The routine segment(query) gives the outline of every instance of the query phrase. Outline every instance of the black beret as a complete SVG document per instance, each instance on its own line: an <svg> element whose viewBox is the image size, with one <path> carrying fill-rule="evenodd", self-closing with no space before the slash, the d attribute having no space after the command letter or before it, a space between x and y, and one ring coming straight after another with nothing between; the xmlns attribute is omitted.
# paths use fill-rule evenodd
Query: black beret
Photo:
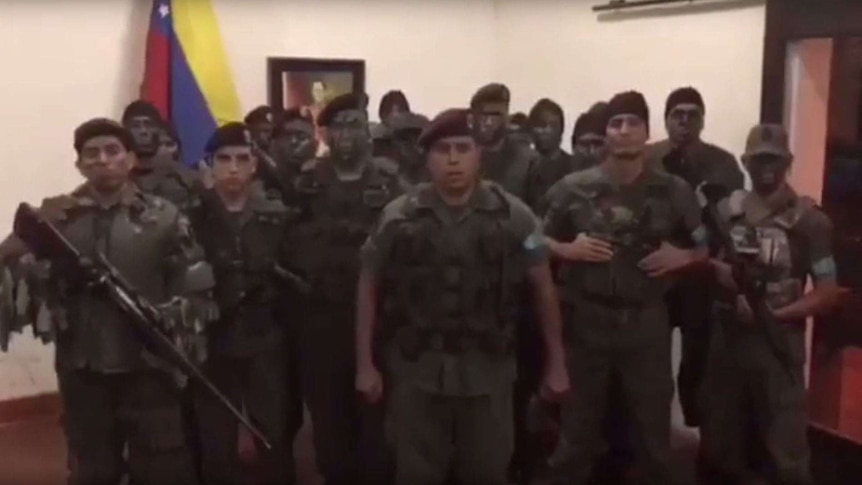
<svg viewBox="0 0 862 485"><path fill-rule="evenodd" d="M348 93L336 97L329 102L318 115L317 122L318 126L328 126L337 113L349 110L355 110L366 111L368 104L368 96L363 93Z"/></svg>
<svg viewBox="0 0 862 485"><path fill-rule="evenodd" d="M114 136L122 143L126 150L131 151L134 144L133 138L130 132L122 125L113 120L105 118L96 118L85 122L75 129L74 134L74 148L79 154L85 143L91 139L100 136Z"/></svg>
<svg viewBox="0 0 862 485"><path fill-rule="evenodd" d="M422 131L431 122L424 115L406 112L394 114L389 120L388 123L389 127L393 133L398 133L404 131Z"/></svg>
<svg viewBox="0 0 862 485"><path fill-rule="evenodd" d="M572 135L573 140L576 140L586 134L595 134L604 137L606 133L607 123L608 121L603 112L599 111L587 111L579 116L575 123Z"/></svg>
<svg viewBox="0 0 862 485"><path fill-rule="evenodd" d="M634 115L642 119L649 133L649 108L643 95L636 91L627 91L615 95L610 101L606 109L606 114L608 122L614 117L622 114Z"/></svg>
<svg viewBox="0 0 862 485"><path fill-rule="evenodd" d="M694 87L684 87L675 90L670 94L666 102L665 111L665 118L678 104L692 104L697 105L705 114L705 107L703 99L700 93Z"/></svg>
<svg viewBox="0 0 862 485"><path fill-rule="evenodd" d="M148 101L142 100L136 100L128 105L123 112L121 120L123 124L127 123L131 117L144 116L154 119L159 122L163 121L162 115L156 107Z"/></svg>
<svg viewBox="0 0 862 485"><path fill-rule="evenodd" d="M604 101L599 101L595 103L589 108L588 112L600 112L604 114L606 111L609 104L608 102Z"/></svg>
<svg viewBox="0 0 862 485"><path fill-rule="evenodd" d="M434 117L422 132L417 140L417 145L426 149L438 140L442 138L458 136L472 136L472 131L469 120L470 115L468 110L459 108L452 108L444 111Z"/></svg>
<svg viewBox="0 0 862 485"><path fill-rule="evenodd" d="M529 119L527 115L522 112L517 112L509 116L509 125L520 128L525 128L529 123Z"/></svg>
<svg viewBox="0 0 862 485"><path fill-rule="evenodd" d="M205 147L205 155L212 156L215 152L224 147L231 146L252 146L252 138L250 132L244 123L236 122L230 122L216 129L209 139Z"/></svg>
<svg viewBox="0 0 862 485"><path fill-rule="evenodd" d="M248 113L244 119L244 123L248 125L257 123L268 122L272 122L272 118L273 110L268 106L263 105L255 108Z"/></svg>
<svg viewBox="0 0 862 485"><path fill-rule="evenodd" d="M480 88L473 96L470 103L470 107L474 109L484 104L491 103L503 103L508 104L510 101L510 91L505 85L498 83L490 83Z"/></svg>
<svg viewBox="0 0 862 485"><path fill-rule="evenodd" d="M382 97L379 105L378 114L379 118L382 120L389 111L391 110L392 106L401 105L404 109L404 111L410 111L410 105L404 93L399 90L391 90Z"/></svg>
<svg viewBox="0 0 862 485"><path fill-rule="evenodd" d="M548 98L542 98L531 108L529 115L529 119L533 125L538 122L540 113L549 112L559 117L563 125L565 125L565 119L563 110L559 104Z"/></svg>

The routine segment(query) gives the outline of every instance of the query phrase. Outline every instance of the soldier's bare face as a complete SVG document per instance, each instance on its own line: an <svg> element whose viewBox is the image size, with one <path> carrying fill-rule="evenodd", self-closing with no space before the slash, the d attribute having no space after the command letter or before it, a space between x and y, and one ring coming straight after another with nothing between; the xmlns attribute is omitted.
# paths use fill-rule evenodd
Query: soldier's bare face
<svg viewBox="0 0 862 485"><path fill-rule="evenodd" d="M474 121L474 136L477 142L481 145L492 145L502 139L505 135L507 130L509 109L507 103L486 103L473 110Z"/></svg>
<svg viewBox="0 0 862 485"><path fill-rule="evenodd" d="M346 110L336 114L327 129L328 142L334 163L345 163L349 164L356 161L365 154L370 143L370 136L366 112L359 110Z"/></svg>
<svg viewBox="0 0 862 485"><path fill-rule="evenodd" d="M533 141L537 150L541 153L552 152L559 148L563 129L561 117L554 113L546 111L539 114L538 119L532 124L532 131Z"/></svg>
<svg viewBox="0 0 862 485"><path fill-rule="evenodd" d="M227 193L237 193L246 189L251 183L257 167L257 161L252 152L251 146L226 146L216 151L212 160L212 174L214 183L217 190Z"/></svg>
<svg viewBox="0 0 862 485"><path fill-rule="evenodd" d="M481 158L479 148L475 140L469 136L446 137L437 141L431 146L428 155L428 168L432 181L438 189L444 192L456 194L470 189L477 181Z"/></svg>
<svg viewBox="0 0 862 485"><path fill-rule="evenodd" d="M666 126L669 138L673 142L677 144L684 144L695 140L699 138L704 126L704 114L700 107L695 104L688 103L675 106L669 113L666 119Z"/></svg>
<svg viewBox="0 0 862 485"><path fill-rule="evenodd" d="M159 137L159 145L158 154L163 157L176 159L178 156L179 147L177 141L173 138L169 132L165 130L161 130Z"/></svg>
<svg viewBox="0 0 862 485"><path fill-rule="evenodd" d="M155 154L159 146L159 131L158 121L149 116L134 116L126 122L128 128L131 133L138 151L143 155L150 155Z"/></svg>
<svg viewBox="0 0 862 485"><path fill-rule="evenodd" d="M621 114L611 118L607 126L606 137L606 144L610 155L617 159L624 160L629 160L637 158L643 154L648 137L646 123L640 117L630 114Z"/></svg>
<svg viewBox="0 0 862 485"><path fill-rule="evenodd" d="M133 163L134 157L117 137L110 135L92 137L82 146L76 166L81 173L93 187L100 191L109 192L120 188L127 182Z"/></svg>

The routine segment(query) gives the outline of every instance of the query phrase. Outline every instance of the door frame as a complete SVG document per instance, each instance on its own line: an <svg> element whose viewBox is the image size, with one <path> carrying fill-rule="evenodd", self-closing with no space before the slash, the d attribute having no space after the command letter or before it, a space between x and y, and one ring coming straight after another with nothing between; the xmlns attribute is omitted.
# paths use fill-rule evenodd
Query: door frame
<svg viewBox="0 0 862 485"><path fill-rule="evenodd" d="M787 44L792 41L809 38L852 36L862 36L862 23L856 19L862 19L862 1L856 0L767 0L766 9L761 102L761 121L765 123L780 123L784 121Z"/></svg>

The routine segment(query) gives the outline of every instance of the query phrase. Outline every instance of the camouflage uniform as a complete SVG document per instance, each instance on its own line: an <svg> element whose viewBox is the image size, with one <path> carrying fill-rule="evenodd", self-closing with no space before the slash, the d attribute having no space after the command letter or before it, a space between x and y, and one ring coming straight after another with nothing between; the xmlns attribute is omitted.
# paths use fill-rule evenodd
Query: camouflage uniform
<svg viewBox="0 0 862 485"><path fill-rule="evenodd" d="M711 335L707 369L700 397L704 416L701 427L702 453L709 469L708 474L716 483L737 483L751 474L760 476L775 484L811 484L809 457L804 369L806 358L804 320L781 324L793 355L793 364L790 370L775 355L755 324L741 323L736 316L736 293L721 295L715 307L717 322ZM772 308L780 308L801 298L809 274L816 283L835 280L836 274L831 244L832 228L829 218L808 197L799 197L786 185L768 204L755 193L737 191L719 205L719 211L731 227L731 235L740 256L748 255L766 282L767 304ZM752 449L763 451L765 461L751 470L750 461Z"/></svg>
<svg viewBox="0 0 862 485"><path fill-rule="evenodd" d="M511 137L507 136L499 150L494 151L483 149L482 156L482 178L497 183L507 191L527 203L534 199L530 185L532 181L532 172L537 163L538 156L533 149L516 143Z"/></svg>
<svg viewBox="0 0 862 485"><path fill-rule="evenodd" d="M628 410L637 431L637 455L643 461L646 483L660 485L670 482L669 457L670 407L673 390L670 349L670 330L664 296L671 283L665 279L650 279L636 265L664 241L676 243L695 241L706 244L695 194L681 179L648 169L632 185L620 186L611 181L602 166L569 175L551 189L548 195L550 208L545 218L545 233L558 241L571 241L580 233L609 240L615 245L614 257L609 263L575 263L562 261L559 267L565 324L564 332L569 351L569 373L575 392L563 406L563 423L560 444L552 460L555 483L582 484L587 481L601 444L602 424L612 379L619 377Z"/></svg>
<svg viewBox="0 0 862 485"><path fill-rule="evenodd" d="M327 159L314 159L304 164L295 186L301 215L292 237L294 265L306 275L312 287L312 295L304 306L303 321L299 329L301 375L305 400L312 416L317 463L328 484L357 483L357 468L367 469L369 473L381 472L382 437L369 436L371 442L363 446L359 443L361 419L366 417L358 408L354 386L355 368L355 317L356 285L359 267L359 250L383 207L398 194L398 181L389 161L379 163L378 159L368 159L361 177L356 180L340 180L331 161ZM369 454L365 459L357 458L357 451ZM373 422L367 429L374 430Z"/></svg>
<svg viewBox="0 0 862 485"><path fill-rule="evenodd" d="M444 483L451 466L459 483L506 484L506 468L513 450L512 386L516 373L515 350L515 324L521 288L528 267L546 262L546 250L534 216L524 204L495 185L484 181L463 208L447 207L431 185L423 184L415 191L388 204L377 229L363 248L363 265L378 274L381 287L382 328L388 392L387 421L396 452L396 482L400 485Z"/></svg>
<svg viewBox="0 0 862 485"><path fill-rule="evenodd" d="M182 210L186 210L197 194L202 188L202 184L197 173L176 161L170 160L154 160L143 167L136 167L131 174L132 180L143 192L157 196L169 201Z"/></svg>
<svg viewBox="0 0 862 485"><path fill-rule="evenodd" d="M273 445L273 450L258 449L262 463L262 484L295 483L292 443L300 422L291 418L290 428L286 419L302 412L301 406L285 387L292 361L286 339L286 323L277 311L277 305L288 289L278 277L278 270L286 261L286 240L291 214L280 201L266 197L263 191L253 191L242 211L230 214L214 191L208 191L190 208L189 215L215 273L216 281L215 293L222 315L220 321L211 325L209 331L210 356L206 368L208 377L237 405L244 406L252 421L257 424ZM196 403L202 457L202 471L206 485L241 483L241 474L237 445L237 423L235 418L209 394L198 392Z"/></svg>
<svg viewBox="0 0 862 485"><path fill-rule="evenodd" d="M38 333L56 335L56 365L60 392L64 406L64 420L70 455L71 483L84 484L118 483L125 472L124 456L127 452L128 473L135 484L196 483L196 477L182 413L180 393L169 373L147 353L123 313L111 303L71 279L56 273L48 281L48 290L32 301ZM206 291L211 287L212 277L192 239L189 224L174 205L162 199L144 194L132 185L126 187L118 204L104 210L89 196L89 186L85 185L68 195L46 200L42 207L64 235L84 256L93 258L100 251L143 296L156 303L168 301L173 295Z"/></svg>

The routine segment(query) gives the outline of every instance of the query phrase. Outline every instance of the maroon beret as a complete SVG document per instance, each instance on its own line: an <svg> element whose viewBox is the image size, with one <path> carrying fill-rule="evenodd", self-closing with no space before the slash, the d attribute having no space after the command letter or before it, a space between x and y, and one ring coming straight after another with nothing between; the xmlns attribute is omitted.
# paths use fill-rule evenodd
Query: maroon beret
<svg viewBox="0 0 862 485"><path fill-rule="evenodd" d="M435 116L423 130L416 143L421 147L426 149L434 143L442 138L459 136L472 136L473 133L471 127L469 111L462 108L452 108L444 111Z"/></svg>

